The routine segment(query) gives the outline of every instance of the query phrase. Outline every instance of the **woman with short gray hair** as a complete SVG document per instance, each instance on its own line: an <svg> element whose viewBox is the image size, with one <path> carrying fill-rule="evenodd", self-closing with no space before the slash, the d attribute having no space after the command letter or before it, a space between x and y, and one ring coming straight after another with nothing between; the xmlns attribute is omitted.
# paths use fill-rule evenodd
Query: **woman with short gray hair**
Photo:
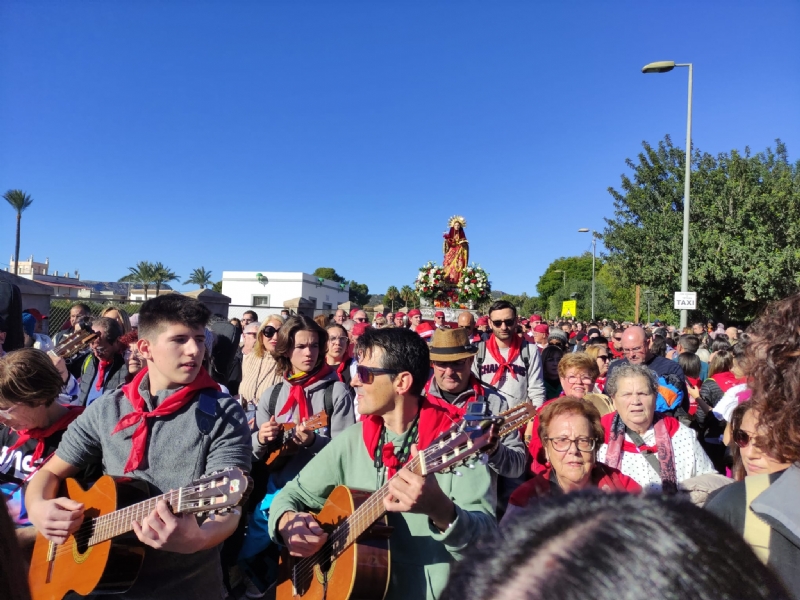
<svg viewBox="0 0 800 600"><path fill-rule="evenodd" d="M672 417L654 411L659 390L657 377L646 365L624 364L614 370L605 387L605 392L613 399L616 412L603 416L602 421L605 432L605 442L598 451L597 459L631 477L646 491L654 492L675 493L680 482L699 475L716 472L712 463L700 445L694 432Z"/></svg>

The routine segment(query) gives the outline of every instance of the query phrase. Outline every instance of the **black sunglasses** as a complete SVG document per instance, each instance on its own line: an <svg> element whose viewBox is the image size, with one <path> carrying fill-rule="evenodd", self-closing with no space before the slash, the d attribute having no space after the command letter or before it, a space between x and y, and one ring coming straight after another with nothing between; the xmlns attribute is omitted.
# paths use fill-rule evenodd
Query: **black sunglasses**
<svg viewBox="0 0 800 600"><path fill-rule="evenodd" d="M360 381L365 384L372 384L374 380L375 375L387 374L390 375L398 375L401 371L389 369L375 368L367 367L359 364L356 368L356 373Z"/></svg>
<svg viewBox="0 0 800 600"><path fill-rule="evenodd" d="M741 430L737 430L733 435L733 440L739 448L745 448L754 441L747 432Z"/></svg>
<svg viewBox="0 0 800 600"><path fill-rule="evenodd" d="M360 323L365 323L368 321L367 318L358 318L353 320L355 321L353 322Z"/></svg>
<svg viewBox="0 0 800 600"><path fill-rule="evenodd" d="M503 320L493 320L491 321L495 328L500 328L502 324L504 324L509 328L515 325L516 323L516 319L507 319Z"/></svg>
<svg viewBox="0 0 800 600"><path fill-rule="evenodd" d="M278 329L268 325L261 330L261 333L267 337L268 338L272 338L278 331Z"/></svg>

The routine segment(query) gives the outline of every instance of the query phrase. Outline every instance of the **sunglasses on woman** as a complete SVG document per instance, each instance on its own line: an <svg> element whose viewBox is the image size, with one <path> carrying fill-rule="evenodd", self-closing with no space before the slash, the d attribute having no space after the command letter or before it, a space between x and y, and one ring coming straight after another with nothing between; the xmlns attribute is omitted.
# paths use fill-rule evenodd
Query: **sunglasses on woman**
<svg viewBox="0 0 800 600"><path fill-rule="evenodd" d="M279 330L275 328L272 326L265 326L261 331L261 333L269 339L271 339L278 331Z"/></svg>
<svg viewBox="0 0 800 600"><path fill-rule="evenodd" d="M386 374L391 375L398 375L401 371L389 369L375 368L358 365L356 368L356 373L360 381L365 384L372 384L376 375Z"/></svg>
<svg viewBox="0 0 800 600"><path fill-rule="evenodd" d="M736 430L733 435L733 440L739 448L743 449L755 441L747 432L741 430Z"/></svg>

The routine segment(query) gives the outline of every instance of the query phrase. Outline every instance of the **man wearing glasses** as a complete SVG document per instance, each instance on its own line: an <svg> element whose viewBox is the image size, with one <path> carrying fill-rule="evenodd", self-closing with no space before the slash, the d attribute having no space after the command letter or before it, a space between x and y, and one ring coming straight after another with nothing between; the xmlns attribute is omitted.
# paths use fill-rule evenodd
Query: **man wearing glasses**
<svg viewBox="0 0 800 600"><path fill-rule="evenodd" d="M441 595L450 573L450 563L463 557L463 550L496 533L490 471L483 465L459 469L460 476L453 473L419 475L404 467L418 451L426 449L440 433L461 419L461 411L439 400L422 395L431 368L428 345L415 333L400 328L382 329L369 328L359 340L356 352L360 363L352 383L357 392L361 420L338 435L275 497L270 510L269 529L272 539L285 544L292 556L309 557L324 545L328 538L311 513L318 512L336 485L374 492L388 482L388 494L382 501L391 527L390 578L384 598L388 600L424 599L433 600Z"/></svg>
<svg viewBox="0 0 800 600"><path fill-rule="evenodd" d="M677 407L670 416L678 417L688 415L689 405L689 397L687 392L685 375L679 363L651 353L650 348L650 342L643 328L638 326L630 326L621 335L621 343L624 359L614 361L610 364L607 375L609 381L614 370L624 364L644 364L659 377L663 377L666 381L674 385L683 395L681 405Z"/></svg>
<svg viewBox="0 0 800 600"><path fill-rule="evenodd" d="M624 358L624 354L622 350L622 338L625 331L622 327L618 327L613 330L611 340L611 344L609 349L614 359L620 359Z"/></svg>
<svg viewBox="0 0 800 600"><path fill-rule="evenodd" d="M540 354L537 348L517 334L518 329L516 308L507 301L497 301L489 308L489 323L493 332L486 341L479 344L477 357L472 370L480 380L498 389L499 394L505 398L510 409L524 402L529 402L538 408L546 401Z"/></svg>

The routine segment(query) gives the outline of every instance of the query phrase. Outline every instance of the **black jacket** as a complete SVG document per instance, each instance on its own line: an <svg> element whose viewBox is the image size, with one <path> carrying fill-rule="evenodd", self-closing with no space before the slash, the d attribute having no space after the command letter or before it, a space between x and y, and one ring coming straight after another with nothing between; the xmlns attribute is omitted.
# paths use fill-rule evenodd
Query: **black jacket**
<svg viewBox="0 0 800 600"><path fill-rule="evenodd" d="M103 393L117 388L124 384L128 375L128 371L127 366L122 355L116 354L111 366L104 372ZM80 389L78 398L81 405L85 406L90 392L90 387L93 383L96 375L99 364L99 359L94 354L90 354L84 361L81 374Z"/></svg>

